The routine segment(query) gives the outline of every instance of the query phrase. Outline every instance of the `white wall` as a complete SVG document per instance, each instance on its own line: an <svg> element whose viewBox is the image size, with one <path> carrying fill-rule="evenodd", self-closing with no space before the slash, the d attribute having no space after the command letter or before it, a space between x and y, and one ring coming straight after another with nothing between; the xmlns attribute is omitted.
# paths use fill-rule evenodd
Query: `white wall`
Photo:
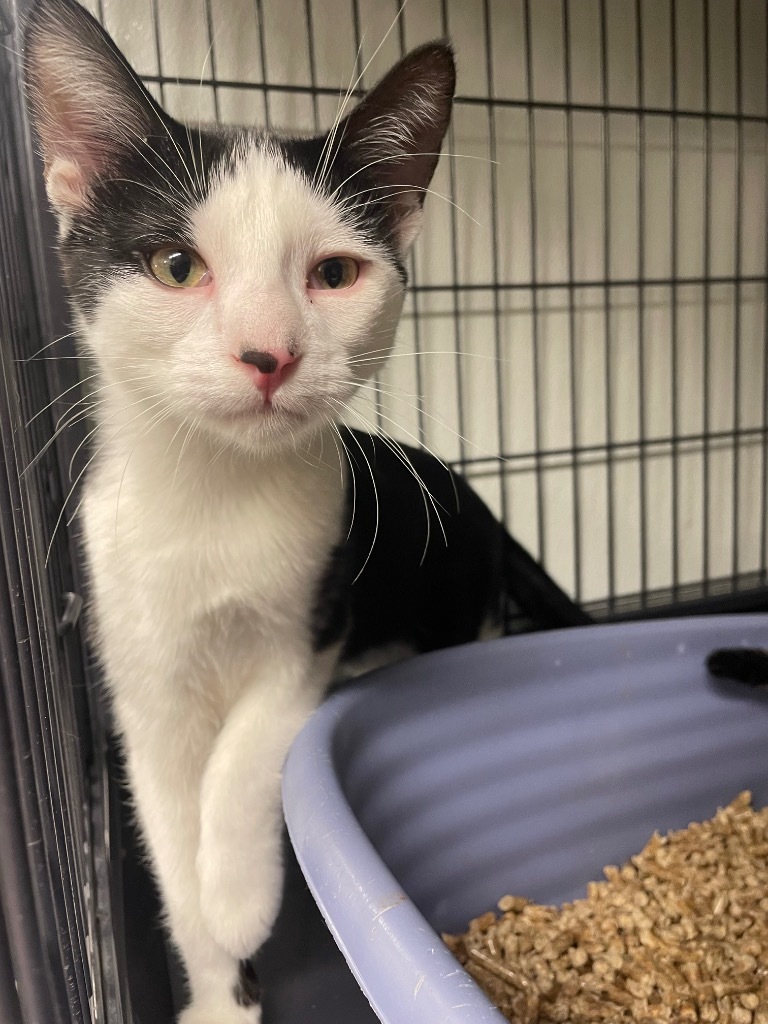
<svg viewBox="0 0 768 1024"><path fill-rule="evenodd" d="M411 0L362 80L369 86L400 54L400 32L407 48L447 32L459 50L459 97L496 97L498 105L457 103L448 151L435 178L425 231L414 256L412 279L416 286L441 286L410 298L399 349L382 378L382 395L365 394L355 407L359 423L376 423L406 442L418 437L447 460L480 459L466 470L489 503L564 585L584 600L752 573L765 567L765 424L767 26L764 2L740 2L740 57L736 47L737 5L731 0L676 0L676 98L673 94L670 0L605 0L606 68L603 64L600 0L569 0L570 82L566 84L561 0L530 0L532 113L513 102L528 99L524 0L489 0L492 74L487 64L484 0ZM347 85L353 70L359 25L364 63L381 42L399 8L388 0L212 0L157 0L158 41L150 0L102 0L106 25L142 74L211 79L255 83L312 85L306 11L312 16L316 84L335 90ZM272 123L300 130L329 125L338 99L287 91L167 84L162 97L175 116ZM694 113L705 111L724 115L740 111L756 120L666 116L672 105ZM704 14L709 9L709 70L704 74ZM568 99L584 108L569 114L557 106ZM737 275L754 279L736 287L725 280ZM640 104L656 111L641 118L634 111ZM640 8L642 68L637 65Z"/></svg>

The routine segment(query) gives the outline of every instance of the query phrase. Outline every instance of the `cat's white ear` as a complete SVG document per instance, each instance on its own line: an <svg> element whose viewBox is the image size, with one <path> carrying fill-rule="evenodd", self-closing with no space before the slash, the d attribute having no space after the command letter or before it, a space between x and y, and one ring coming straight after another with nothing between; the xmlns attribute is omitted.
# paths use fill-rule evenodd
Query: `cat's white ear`
<svg viewBox="0 0 768 1024"><path fill-rule="evenodd" d="M98 177L112 172L119 166L120 158L139 142L158 130L162 112L99 24L74 0L39 0L28 19L25 36L24 73L31 109L45 164L46 185L51 203L60 215L68 216L86 207L92 185Z"/></svg>
<svg viewBox="0 0 768 1024"><path fill-rule="evenodd" d="M396 232L400 249L405 252L418 234L424 197L435 170L450 118L456 78L452 47L446 42L438 41L423 45L406 55L365 97L340 125L335 137L339 150L357 169L357 178L373 179L379 198L385 198L393 204L396 214Z"/></svg>

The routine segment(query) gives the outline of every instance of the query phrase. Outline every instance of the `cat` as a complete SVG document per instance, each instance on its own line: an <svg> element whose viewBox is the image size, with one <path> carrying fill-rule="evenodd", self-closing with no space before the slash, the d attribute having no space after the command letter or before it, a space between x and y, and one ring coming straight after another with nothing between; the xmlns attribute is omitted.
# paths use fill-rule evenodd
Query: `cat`
<svg viewBox="0 0 768 1024"><path fill-rule="evenodd" d="M162 897L168 929L187 972L189 999L181 1024L256 1024L261 1018L259 988L247 961L270 935L281 893L280 769L290 742L332 682L372 651L374 660L472 640L497 622L510 593L540 626L583 624L588 618L501 527L466 483L423 452L340 426L340 416L358 384L380 369L393 343L406 285L405 258L419 231L424 199L447 131L455 85L453 50L447 42L429 43L406 55L331 131L318 137L293 137L269 131L183 125L162 111L101 26L73 0L38 0L26 27L24 63L31 115L37 130L49 200L58 219L60 259L81 346L96 375L93 458L84 487L80 523L89 577L89 614L139 823Z"/></svg>

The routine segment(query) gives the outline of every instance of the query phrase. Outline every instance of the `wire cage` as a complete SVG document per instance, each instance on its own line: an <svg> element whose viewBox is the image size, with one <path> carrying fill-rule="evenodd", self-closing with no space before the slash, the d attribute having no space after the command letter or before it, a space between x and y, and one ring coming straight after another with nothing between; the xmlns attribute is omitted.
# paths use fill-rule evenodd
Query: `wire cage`
<svg viewBox="0 0 768 1024"><path fill-rule="evenodd" d="M308 133L330 125L346 89L359 96L409 47L445 35L456 45L460 77L453 122L427 205L426 226L409 262L410 285L396 351L378 380L362 390L349 413L352 424L427 446L465 474L510 530L575 598L604 619L768 607L768 161L768 11L758 0L426 0L206 0L86 0L157 98L179 119L273 125ZM0 612L4 664L0 728L0 816L21 826L0 831L0 1014L9 1021L165 1021L173 1012L166 992L148 1010L125 982L163 955L123 905L115 880L130 833L115 815L103 719L68 598L81 590L75 534L65 530L72 461L86 428L66 432L25 472L71 404L77 369L69 340L54 341L69 330L51 253L52 225L45 212L19 85L20 23L32 0L0 0L0 174L0 345L6 399L0 422L5 457L0 528L8 585ZM23 894L29 897L34 935L13 932Z"/></svg>
<svg viewBox="0 0 768 1024"><path fill-rule="evenodd" d="M55 450L49 447L33 465L33 454L43 449L52 431L49 383L43 362L27 368L25 359L52 330L51 299L43 264L42 235L27 126L23 120L16 74L11 62L13 50L12 11L0 3L0 365L2 396L0 403L0 540L5 578L0 593L0 1018L10 1024L50 1021L56 1024L88 1020L89 1001L109 999L102 986L101 959L110 955L111 939L99 944L95 903L108 878L95 863L93 837L99 831L99 809L94 801L92 819L82 814L98 781L103 752L95 743L90 723L99 717L84 685L82 647L74 626L80 599L65 531L51 538L62 500Z"/></svg>
<svg viewBox="0 0 768 1024"><path fill-rule="evenodd" d="M405 5L364 0L200 0L196 3L88 0L160 99L180 118L271 124L306 132L330 125L342 90L364 91L406 49L436 36L449 36L458 47L459 81L453 124L428 204L427 226L411 261L409 297L397 352L374 389L364 391L355 407L355 421L428 446L466 474L495 511L570 593L605 617L762 588L766 572L766 204L766 6L756 0L415 0Z"/></svg>

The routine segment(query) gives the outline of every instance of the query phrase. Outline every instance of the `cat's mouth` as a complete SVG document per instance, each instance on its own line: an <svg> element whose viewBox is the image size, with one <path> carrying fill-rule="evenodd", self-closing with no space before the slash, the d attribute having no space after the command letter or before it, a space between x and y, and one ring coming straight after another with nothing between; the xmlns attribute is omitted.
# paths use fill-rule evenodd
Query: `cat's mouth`
<svg viewBox="0 0 768 1024"><path fill-rule="evenodd" d="M299 394L292 394L290 388L280 389L275 394L267 395L255 389L249 393L230 394L226 399L212 402L208 407L209 414L224 428L230 431L254 433L254 440L261 434L274 438L282 434L288 436L338 417L339 411L350 395L335 390L319 387L313 391L303 391Z"/></svg>
<svg viewBox="0 0 768 1024"><path fill-rule="evenodd" d="M265 399L260 403L238 409L225 411L220 414L219 418L227 422L238 423L257 422L262 419L272 424L276 425L282 422L289 424L305 423L310 417L308 411L282 402L275 403L270 399Z"/></svg>

